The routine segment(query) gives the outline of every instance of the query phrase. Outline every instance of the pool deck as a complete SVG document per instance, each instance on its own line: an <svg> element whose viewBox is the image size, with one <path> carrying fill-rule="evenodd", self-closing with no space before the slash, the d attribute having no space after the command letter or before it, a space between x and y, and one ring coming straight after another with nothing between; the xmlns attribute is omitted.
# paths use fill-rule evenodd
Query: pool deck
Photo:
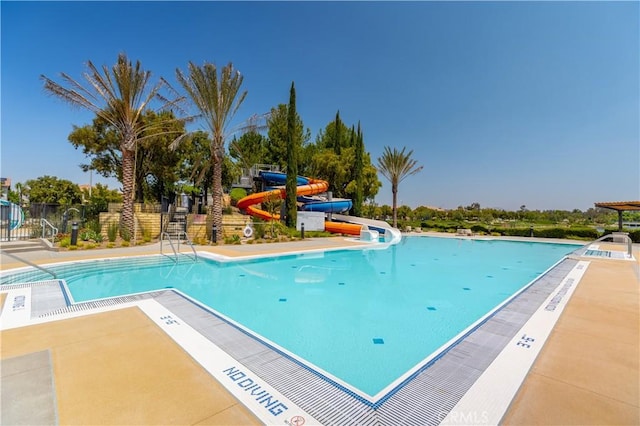
<svg viewBox="0 0 640 426"><path fill-rule="evenodd" d="M178 345L137 307L131 306L100 313L80 314L76 317L3 330L0 334L0 353L2 378L0 424L16 424L23 421L34 424L261 424L260 420L225 388L186 351ZM503 424L517 425L548 424L640 424L640 369L639 248L634 246L635 261L581 257L591 263L502 420ZM198 246L199 251L231 257L256 256L295 251L334 249L362 244L343 238L322 238L288 243L232 246ZM40 251L17 255L38 265L84 259L159 254L159 246L154 244L120 249L55 252ZM0 271L25 266L12 258L1 255ZM463 413L468 423L483 423L481 413ZM5 293L0 293L0 309L10 309ZM600 244L602 249L620 250L620 246Z"/></svg>

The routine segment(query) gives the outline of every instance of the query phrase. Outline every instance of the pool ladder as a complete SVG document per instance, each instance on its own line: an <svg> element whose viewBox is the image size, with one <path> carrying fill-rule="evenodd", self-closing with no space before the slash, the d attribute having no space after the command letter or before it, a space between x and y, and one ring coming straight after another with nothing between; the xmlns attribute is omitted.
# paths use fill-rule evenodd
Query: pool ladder
<svg viewBox="0 0 640 426"><path fill-rule="evenodd" d="M181 238L184 242L184 243L190 246L193 253L193 261L197 263L197 253L193 245L185 231L180 231L175 235L177 243L175 246L173 240L170 234L166 232L162 232L160 236L160 253L172 259L177 263L178 261L178 256L180 253L180 244ZM167 254L163 253L163 243L165 240L168 241L171 248L173 252L173 257ZM192 257L188 254L183 254L190 258Z"/></svg>

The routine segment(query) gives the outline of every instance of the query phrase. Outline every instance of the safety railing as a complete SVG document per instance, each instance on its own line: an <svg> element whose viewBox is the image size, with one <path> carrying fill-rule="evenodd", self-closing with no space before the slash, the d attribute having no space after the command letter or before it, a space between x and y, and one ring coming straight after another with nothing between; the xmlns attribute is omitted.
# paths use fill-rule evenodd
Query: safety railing
<svg viewBox="0 0 640 426"><path fill-rule="evenodd" d="M193 245L193 244L189 238L187 233L184 231L179 231L178 234L178 253L180 250L180 236L184 236L183 240L185 244L189 245L193 253L193 260L197 262L197 253ZM188 257L189 255L184 254Z"/></svg>
<svg viewBox="0 0 640 426"><path fill-rule="evenodd" d="M626 253L627 258L633 258L633 242L631 238L625 233L619 232L615 232L603 236L594 241L589 243L582 247L574 251L574 253L584 254L589 248L592 245L599 242L605 241L610 239L614 243L618 243L625 244L627 248Z"/></svg>
<svg viewBox="0 0 640 426"><path fill-rule="evenodd" d="M47 274L52 276L55 280L58 278L56 274L52 271L27 260L12 253L2 250L0 250L0 251L4 255L23 263L29 266L39 270Z"/></svg>
<svg viewBox="0 0 640 426"><path fill-rule="evenodd" d="M58 233L58 229L45 219L43 217L40 222L42 230L42 238L44 239L48 239L47 234L51 233L50 234L51 242L53 245L55 242L55 237L56 237Z"/></svg>
<svg viewBox="0 0 640 426"><path fill-rule="evenodd" d="M180 243L181 239L180 237L184 236L183 240L185 244L189 245L193 253L193 258L194 262L197 261L197 253L186 232L182 231L179 231L176 236L176 244L175 246L172 238L170 234L166 232L162 232L160 236L160 251L163 255L171 257L163 252L163 244L166 240L169 244L173 253L173 258L175 262L178 262L178 256L181 252L180 251ZM185 256L190 257L190 255L184 254Z"/></svg>

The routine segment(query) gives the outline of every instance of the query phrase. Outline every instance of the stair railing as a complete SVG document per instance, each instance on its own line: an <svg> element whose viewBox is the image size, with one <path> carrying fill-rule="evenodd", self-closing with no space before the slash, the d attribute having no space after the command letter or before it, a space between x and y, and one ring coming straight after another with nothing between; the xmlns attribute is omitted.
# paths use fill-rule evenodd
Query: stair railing
<svg viewBox="0 0 640 426"><path fill-rule="evenodd" d="M58 233L58 229L45 219L41 217L40 225L41 223L42 233L42 239L46 239L47 230L50 230L51 234L51 243L55 245L55 237L56 237Z"/></svg>

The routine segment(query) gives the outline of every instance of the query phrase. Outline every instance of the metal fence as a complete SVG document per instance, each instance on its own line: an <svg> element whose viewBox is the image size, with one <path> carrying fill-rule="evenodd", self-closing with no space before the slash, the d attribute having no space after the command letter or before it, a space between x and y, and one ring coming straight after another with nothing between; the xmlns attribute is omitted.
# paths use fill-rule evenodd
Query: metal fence
<svg viewBox="0 0 640 426"><path fill-rule="evenodd" d="M11 203L3 203L0 207L0 241L26 240L46 237L49 238L50 226L43 227L43 219L62 233L70 232L72 222L77 222L82 226L86 221L86 209L84 205L64 205L45 203L33 203L27 208L20 208L16 205Z"/></svg>

